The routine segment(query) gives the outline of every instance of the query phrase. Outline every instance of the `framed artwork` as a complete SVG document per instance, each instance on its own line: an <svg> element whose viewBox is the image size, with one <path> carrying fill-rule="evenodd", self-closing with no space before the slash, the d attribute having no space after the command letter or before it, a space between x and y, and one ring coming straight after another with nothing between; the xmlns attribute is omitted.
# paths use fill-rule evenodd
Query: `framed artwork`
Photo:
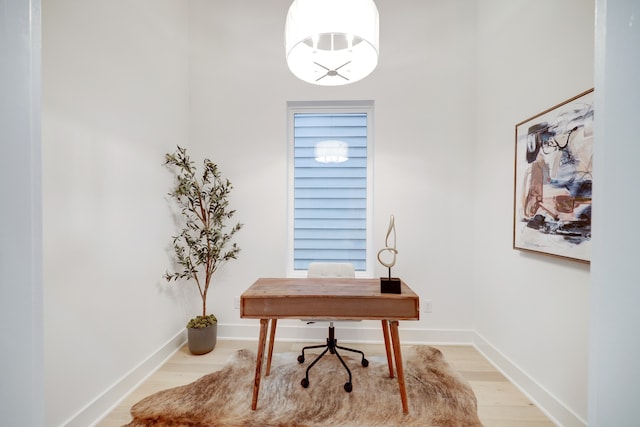
<svg viewBox="0 0 640 427"><path fill-rule="evenodd" d="M593 88L515 125L514 223L513 232L513 249L541 253L582 262L590 263L591 235L593 121L593 120Z"/></svg>

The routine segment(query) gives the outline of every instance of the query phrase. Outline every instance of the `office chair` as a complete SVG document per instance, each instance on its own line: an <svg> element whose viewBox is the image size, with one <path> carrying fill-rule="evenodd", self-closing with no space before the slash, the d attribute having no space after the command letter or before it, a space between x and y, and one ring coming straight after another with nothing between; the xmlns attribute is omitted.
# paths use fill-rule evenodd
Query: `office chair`
<svg viewBox="0 0 640 427"><path fill-rule="evenodd" d="M337 339L335 339L335 330L332 320L329 325L328 333L328 337L325 345L317 345L304 347L297 359L299 363L304 363L305 359L304 351L310 349L325 348L307 368L305 378L301 380L301 385L306 389L309 385L309 370L328 352L337 356L341 363L348 373L348 382L344 384L344 389L347 393L352 391L352 375L350 370L338 352L338 349L357 353L361 355L361 365L366 368L369 363L362 351L337 345ZM310 263L308 270L308 277L355 277L354 266L349 263ZM316 323L312 321L310 323Z"/></svg>

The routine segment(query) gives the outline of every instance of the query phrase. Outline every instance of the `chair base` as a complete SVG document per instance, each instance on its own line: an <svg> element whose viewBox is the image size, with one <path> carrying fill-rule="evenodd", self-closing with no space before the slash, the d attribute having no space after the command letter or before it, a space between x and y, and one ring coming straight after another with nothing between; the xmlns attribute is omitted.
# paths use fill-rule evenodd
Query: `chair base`
<svg viewBox="0 0 640 427"><path fill-rule="evenodd" d="M362 351L337 345L337 341L335 338L335 329L332 322L329 327L329 336L326 341L326 345L321 345L307 346L302 349L301 354L297 359L299 363L304 363L305 359L304 354L305 350L321 348L325 348L320 355L316 357L306 370L305 378L301 380L301 385L306 389L309 385L309 372L312 367L328 352L336 355L347 372L348 374L348 382L343 385L346 392L351 392L353 388L352 383L352 375L350 370L340 355L337 349L357 353L361 355L361 364L363 367L367 367L369 363Z"/></svg>

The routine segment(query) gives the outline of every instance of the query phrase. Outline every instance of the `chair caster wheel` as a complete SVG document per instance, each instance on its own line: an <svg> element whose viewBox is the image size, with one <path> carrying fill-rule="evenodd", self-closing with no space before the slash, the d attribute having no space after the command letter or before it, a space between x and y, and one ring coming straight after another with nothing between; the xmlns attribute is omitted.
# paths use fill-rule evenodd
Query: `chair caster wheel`
<svg viewBox="0 0 640 427"><path fill-rule="evenodd" d="M305 359L303 355L301 355L297 357L297 361L300 363L304 363Z"/></svg>
<svg viewBox="0 0 640 427"><path fill-rule="evenodd" d="M352 392L353 387L351 382L346 382L344 386L344 390L349 393Z"/></svg>
<svg viewBox="0 0 640 427"><path fill-rule="evenodd" d="M308 388L309 384L309 382L307 378L305 378L301 380L301 384L303 388Z"/></svg>
<svg viewBox="0 0 640 427"><path fill-rule="evenodd" d="M364 367L368 367L369 363L369 361L368 360L363 358L361 362L361 365Z"/></svg>

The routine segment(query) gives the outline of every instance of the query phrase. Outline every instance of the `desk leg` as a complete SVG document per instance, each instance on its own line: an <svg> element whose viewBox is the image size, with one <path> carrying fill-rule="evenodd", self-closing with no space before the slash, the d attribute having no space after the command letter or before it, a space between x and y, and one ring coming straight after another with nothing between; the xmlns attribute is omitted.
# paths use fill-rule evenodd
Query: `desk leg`
<svg viewBox="0 0 640 427"><path fill-rule="evenodd" d="M252 404L251 409L256 410L259 391L261 378L261 372L266 340L268 321L268 319L260 319L260 331L257 355L256 366L256 370L255 374L253 391Z"/></svg>
<svg viewBox="0 0 640 427"><path fill-rule="evenodd" d="M399 321L395 320L390 321L391 339L392 340L397 373L402 403L404 413L408 413L408 406L406 388L404 377L402 357L401 352L399 335L398 328L398 322Z"/></svg>
<svg viewBox="0 0 640 427"><path fill-rule="evenodd" d="M381 320L382 326L383 335L385 346L386 355L388 363L390 378L394 378L393 358L392 358L390 338L389 337L389 320Z"/></svg>
<svg viewBox="0 0 640 427"><path fill-rule="evenodd" d="M265 376L270 376L270 370L274 345L277 322L277 319L271 319L270 323L270 333L268 350L267 361Z"/></svg>

